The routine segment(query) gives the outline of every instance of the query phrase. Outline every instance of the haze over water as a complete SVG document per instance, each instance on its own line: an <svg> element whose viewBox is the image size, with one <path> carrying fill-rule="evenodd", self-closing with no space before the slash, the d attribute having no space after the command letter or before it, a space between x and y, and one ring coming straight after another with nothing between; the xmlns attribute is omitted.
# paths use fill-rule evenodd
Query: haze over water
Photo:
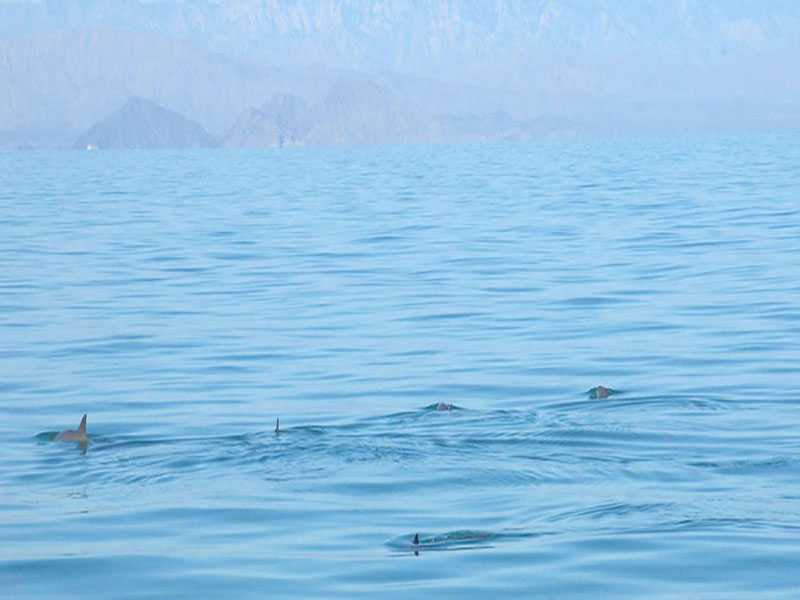
<svg viewBox="0 0 800 600"><path fill-rule="evenodd" d="M489 593L532 597L795 598L800 570L798 357L800 257L800 136L775 134L480 145L248 151L49 152L0 154L0 502L0 595L5 598L320 597L486 597ZM88 412L89 447L50 441L56 431L74 428ZM597 383L621 392L601 401L586 394ZM437 403L453 403L453 411L435 411Z"/></svg>

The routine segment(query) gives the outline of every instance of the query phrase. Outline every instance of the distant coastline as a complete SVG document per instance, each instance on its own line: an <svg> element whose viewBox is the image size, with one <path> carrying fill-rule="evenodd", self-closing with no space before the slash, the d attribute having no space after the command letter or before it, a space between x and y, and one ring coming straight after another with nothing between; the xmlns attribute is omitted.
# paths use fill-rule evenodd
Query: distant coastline
<svg viewBox="0 0 800 600"><path fill-rule="evenodd" d="M412 103L403 101L387 89L367 81L340 80L335 83L324 97L312 105L293 95L285 92L276 94L258 108L250 107L242 111L225 133L215 138L197 123L148 99L133 97L114 112L95 123L76 139L72 147L81 150L149 148L203 148L220 146L236 148L310 146L379 145L401 143L469 142L534 139L573 136L580 130L575 123L565 117L545 117L536 120L518 121L501 111L488 116L470 115L466 116L430 115Z"/></svg>

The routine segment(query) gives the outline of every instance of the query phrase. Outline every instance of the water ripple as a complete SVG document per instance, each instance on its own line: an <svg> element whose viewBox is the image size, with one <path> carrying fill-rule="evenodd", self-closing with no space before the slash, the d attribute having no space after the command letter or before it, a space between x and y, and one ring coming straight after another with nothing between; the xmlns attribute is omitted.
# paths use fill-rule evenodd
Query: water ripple
<svg viewBox="0 0 800 600"><path fill-rule="evenodd" d="M799 435L797 347L800 317L799 137L770 135L439 147L315 149L239 152L0 153L4 190L0 224L0 587L4 597L137 597L487 597L795 597L797 592ZM84 446L51 439L88 412L90 442ZM607 398L588 398L597 384L616 390Z"/></svg>

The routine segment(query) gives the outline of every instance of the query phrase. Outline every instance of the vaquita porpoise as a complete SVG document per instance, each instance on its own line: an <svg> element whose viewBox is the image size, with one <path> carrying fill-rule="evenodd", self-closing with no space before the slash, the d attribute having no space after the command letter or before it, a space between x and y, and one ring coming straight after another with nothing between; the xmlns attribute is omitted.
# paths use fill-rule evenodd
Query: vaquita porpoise
<svg viewBox="0 0 800 600"><path fill-rule="evenodd" d="M588 393L590 398L595 399L603 399L608 397L615 393L615 391L609 388L607 388L601 385L599 385L591 389L590 389Z"/></svg>
<svg viewBox="0 0 800 600"><path fill-rule="evenodd" d="M89 439L86 432L86 426L87 416L85 413L77 430L66 430L57 434L54 439L59 441L72 442L87 442Z"/></svg>

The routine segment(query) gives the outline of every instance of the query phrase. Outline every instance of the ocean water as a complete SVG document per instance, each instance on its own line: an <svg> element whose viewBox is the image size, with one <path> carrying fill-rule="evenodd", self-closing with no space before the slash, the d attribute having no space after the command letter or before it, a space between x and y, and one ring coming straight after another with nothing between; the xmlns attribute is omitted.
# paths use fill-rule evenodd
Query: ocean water
<svg viewBox="0 0 800 600"><path fill-rule="evenodd" d="M0 598L527 597L798 598L800 585L800 134L772 134L480 145L247 151L37 152L0 155ZM55 442L55 432L76 426L88 413L89 444ZM589 398L598 383L616 391L608 398Z"/></svg>

